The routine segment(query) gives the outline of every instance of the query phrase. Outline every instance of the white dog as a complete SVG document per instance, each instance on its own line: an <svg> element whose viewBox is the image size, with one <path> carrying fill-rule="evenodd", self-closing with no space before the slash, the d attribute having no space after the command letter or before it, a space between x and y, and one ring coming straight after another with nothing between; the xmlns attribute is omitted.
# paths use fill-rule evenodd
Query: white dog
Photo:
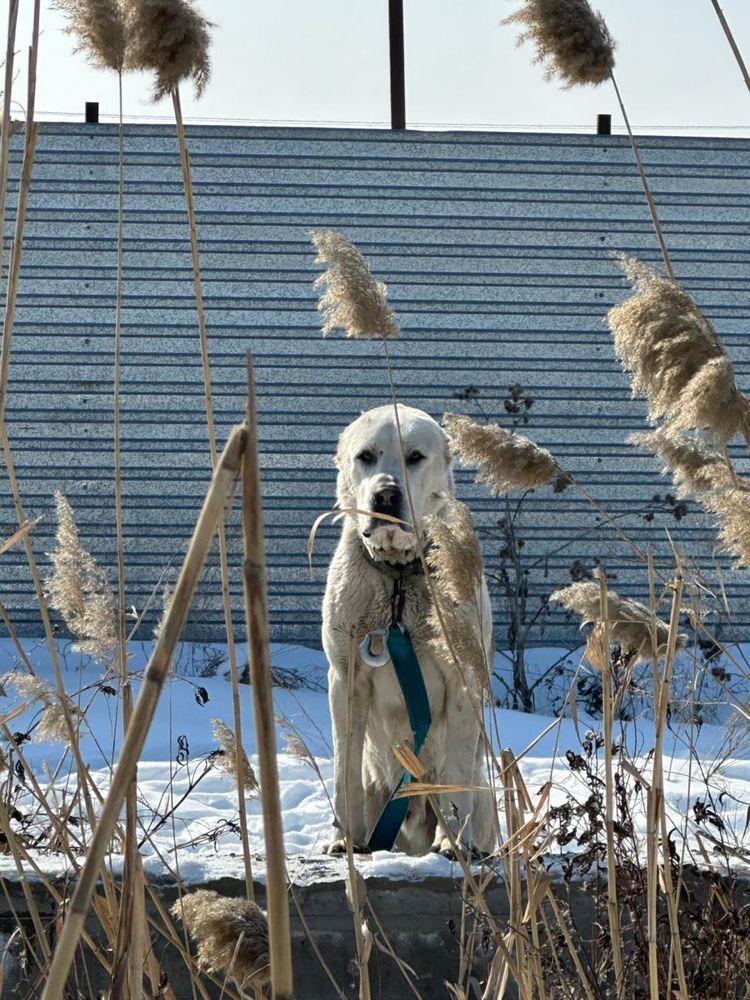
<svg viewBox="0 0 750 1000"><path fill-rule="evenodd" d="M387 629L396 617L412 638L429 701L431 724L419 757L431 783L475 786L487 786L484 746L477 714L480 699L466 688L454 663L426 643L424 623L430 607L429 589L422 570L403 479L402 463L393 406L384 406L366 412L346 428L339 439L337 494L339 507L394 516L408 522L401 526L365 513L344 515L343 531L329 570L323 613L323 645L329 661L329 696L334 738L334 839L327 849L332 854L345 850L344 833L348 826L357 851L368 851L371 833L404 772L393 753L393 747L413 737L404 697L386 646L385 665L371 666L370 647L359 648L373 630ZM440 822L423 796L412 797L395 846L413 855L430 850L452 854L446 827L469 849L488 854L495 846L492 793L464 791L439 795ZM446 434L426 412L398 404L406 469L416 525L423 546L429 545L424 521L445 511L445 497L454 495L451 461ZM478 626L489 663L492 647L490 606L484 578L476 603L461 608ZM353 666L351 704L349 708L347 685L350 662ZM349 779L346 774L347 742Z"/></svg>

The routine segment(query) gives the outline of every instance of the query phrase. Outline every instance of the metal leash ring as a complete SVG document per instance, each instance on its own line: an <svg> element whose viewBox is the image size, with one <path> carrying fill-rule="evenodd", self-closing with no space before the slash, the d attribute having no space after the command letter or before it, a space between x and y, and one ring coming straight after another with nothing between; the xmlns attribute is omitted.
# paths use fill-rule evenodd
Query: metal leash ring
<svg viewBox="0 0 750 1000"><path fill-rule="evenodd" d="M366 634L359 647L359 655L363 663L368 667L375 668L384 666L391 662L391 656L387 644L389 629L383 628L373 630Z"/></svg>

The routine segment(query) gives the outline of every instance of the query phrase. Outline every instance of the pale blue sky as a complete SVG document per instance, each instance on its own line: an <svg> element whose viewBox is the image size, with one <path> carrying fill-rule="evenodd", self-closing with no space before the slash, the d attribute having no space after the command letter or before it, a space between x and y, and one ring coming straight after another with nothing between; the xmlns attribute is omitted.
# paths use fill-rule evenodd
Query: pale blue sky
<svg viewBox="0 0 750 1000"><path fill-rule="evenodd" d="M387 0L265 0L215 0L201 4L203 13L213 21L213 77L203 98L196 102L189 87L184 89L183 104L187 119L266 121L284 123L385 124L389 117ZM556 82L545 82L541 68L531 64L531 47L515 48L516 28L499 22L519 5L505 0L405 0L407 123L415 127L441 126L592 130L597 112L611 112L616 131L621 122L611 86L563 91ZM699 132L699 126L711 127L707 134L750 135L750 93L745 86L709 0L602 0L597 4L617 41L617 77L633 124L644 131ZM37 105L39 118L81 118L85 100L99 100L103 117L116 112L116 81L114 75L91 68L83 57L72 53L72 40L62 32L62 16L43 2ZM132 73L125 78L125 107L128 118L172 117L170 102L150 103L148 77ZM746 0L724 0L723 7L746 59L750 63L750 3ZM31 0L22 0L17 41L19 73L14 93L22 102L25 89L25 53L30 30ZM0 4L4 24L7 19L7 0Z"/></svg>

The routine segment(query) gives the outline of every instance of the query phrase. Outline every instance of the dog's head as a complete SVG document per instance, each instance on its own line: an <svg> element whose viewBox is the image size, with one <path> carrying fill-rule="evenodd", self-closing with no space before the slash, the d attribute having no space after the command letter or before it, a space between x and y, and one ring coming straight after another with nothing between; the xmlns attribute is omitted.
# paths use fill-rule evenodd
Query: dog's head
<svg viewBox="0 0 750 1000"><path fill-rule="evenodd" d="M399 404L398 411L404 450L404 463L402 467L397 426L393 407L389 405L367 411L344 430L339 440L337 455L337 497L339 506L373 513L356 515L357 530L363 544L373 560L407 564L418 556L415 528L424 540L426 518L438 514L444 506L444 497L454 493L450 454L447 438L440 426L426 412ZM416 525L412 525L404 472L412 500ZM371 515L383 514L402 519L405 523L400 525Z"/></svg>

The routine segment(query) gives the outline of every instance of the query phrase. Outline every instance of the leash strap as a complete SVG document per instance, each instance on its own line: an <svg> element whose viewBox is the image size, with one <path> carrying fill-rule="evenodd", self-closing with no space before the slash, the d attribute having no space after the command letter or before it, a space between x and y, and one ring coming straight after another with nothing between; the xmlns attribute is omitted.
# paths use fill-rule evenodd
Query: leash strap
<svg viewBox="0 0 750 1000"><path fill-rule="evenodd" d="M410 635L399 623L403 606L403 587L396 587L394 591L393 622L389 630L386 642L404 699L412 731L415 755L419 755L431 724L431 715L427 693L423 677ZM409 797L393 798L397 791L414 776L405 770L375 826L369 841L371 851L392 849L408 810L410 802ZM397 601L400 605L396 617Z"/></svg>

